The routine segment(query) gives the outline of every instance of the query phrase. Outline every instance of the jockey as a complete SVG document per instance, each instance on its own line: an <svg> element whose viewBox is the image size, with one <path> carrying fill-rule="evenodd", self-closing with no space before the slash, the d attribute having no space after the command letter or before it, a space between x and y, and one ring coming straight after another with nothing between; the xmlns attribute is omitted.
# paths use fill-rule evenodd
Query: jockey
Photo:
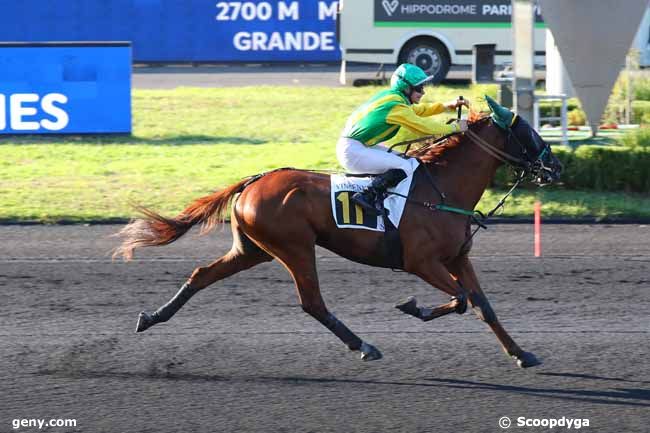
<svg viewBox="0 0 650 433"><path fill-rule="evenodd" d="M443 135L455 132L461 132L467 130L467 122L463 120L451 125L435 123L425 117L455 110L462 105L467 106L467 102L461 99L446 104L436 103L419 103L424 93L423 85L434 77L427 76L421 68L407 63L399 66L392 75L390 89L380 91L359 107L350 115L336 147L337 158L340 164L350 173L377 174L365 190L352 195L352 201L376 214L381 212L374 207L375 198L384 194L388 188L396 185L406 178L411 166L409 162L396 154L389 153L387 147L381 144L394 136L402 126L419 135Z"/></svg>

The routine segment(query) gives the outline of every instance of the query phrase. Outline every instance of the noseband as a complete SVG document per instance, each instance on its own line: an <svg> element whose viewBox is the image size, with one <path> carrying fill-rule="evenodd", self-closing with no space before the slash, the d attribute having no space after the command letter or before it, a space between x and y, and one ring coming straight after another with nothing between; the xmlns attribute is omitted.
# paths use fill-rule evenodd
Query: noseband
<svg viewBox="0 0 650 433"><path fill-rule="evenodd" d="M543 157L549 150L549 145L545 143L541 151L533 161L527 158L528 154L526 147L517 137L510 128L507 128L506 143L513 141L519 146L523 158L514 156L490 143L485 140L469 128L465 133L466 135L487 153L499 160L507 164L523 170L525 174L535 174L542 170L552 171L550 168L545 166L543 162Z"/></svg>

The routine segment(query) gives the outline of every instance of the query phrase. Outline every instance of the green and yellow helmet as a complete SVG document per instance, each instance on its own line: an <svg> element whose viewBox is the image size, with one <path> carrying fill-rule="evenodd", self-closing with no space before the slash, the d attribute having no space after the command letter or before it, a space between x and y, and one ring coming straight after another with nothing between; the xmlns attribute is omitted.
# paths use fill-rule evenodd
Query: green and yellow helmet
<svg viewBox="0 0 650 433"><path fill-rule="evenodd" d="M410 63L400 64L391 77L391 89L405 93L411 87L416 87L424 84L432 79L434 77L428 75L419 67Z"/></svg>

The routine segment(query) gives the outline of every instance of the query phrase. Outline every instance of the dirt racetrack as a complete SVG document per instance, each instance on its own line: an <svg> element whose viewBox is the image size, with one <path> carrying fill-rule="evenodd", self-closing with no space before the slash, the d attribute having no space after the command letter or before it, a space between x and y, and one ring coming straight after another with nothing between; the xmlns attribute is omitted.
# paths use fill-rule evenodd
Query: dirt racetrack
<svg viewBox="0 0 650 433"><path fill-rule="evenodd" d="M319 249L318 261L324 297L331 310L362 338L375 345L384 353L384 359L364 364L323 327L301 311L288 273L275 261L226 279L198 294L171 321L139 334L133 333L139 310L155 308L172 296L196 266L204 265L228 250L230 243L229 229L198 238L194 231L171 246L139 251L132 263L112 262L107 253L117 242L106 236L120 229L116 226L0 226L0 432L410 432L499 432L499 420L506 415L511 421L511 432L568 431L568 427L518 427L520 416L540 425L543 419L580 419L584 432L646 432L650 430L650 227L634 225L545 225L543 259L532 258L532 228L528 225L497 225L479 234L473 252L475 267L499 318L517 342L543 359L544 365L523 371L502 353L492 332L470 312L423 323L392 308L395 302L408 295L417 295L420 301L431 305L446 302L446 296L411 275L357 265ZM76 419L77 427L13 428L13 419Z"/></svg>

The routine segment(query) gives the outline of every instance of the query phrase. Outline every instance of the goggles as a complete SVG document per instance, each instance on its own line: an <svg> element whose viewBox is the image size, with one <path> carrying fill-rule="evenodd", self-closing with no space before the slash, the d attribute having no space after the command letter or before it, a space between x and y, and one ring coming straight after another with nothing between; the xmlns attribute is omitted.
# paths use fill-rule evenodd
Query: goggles
<svg viewBox="0 0 650 433"><path fill-rule="evenodd" d="M417 86L412 86L413 91L423 94L424 92L424 86L425 85L421 84Z"/></svg>

